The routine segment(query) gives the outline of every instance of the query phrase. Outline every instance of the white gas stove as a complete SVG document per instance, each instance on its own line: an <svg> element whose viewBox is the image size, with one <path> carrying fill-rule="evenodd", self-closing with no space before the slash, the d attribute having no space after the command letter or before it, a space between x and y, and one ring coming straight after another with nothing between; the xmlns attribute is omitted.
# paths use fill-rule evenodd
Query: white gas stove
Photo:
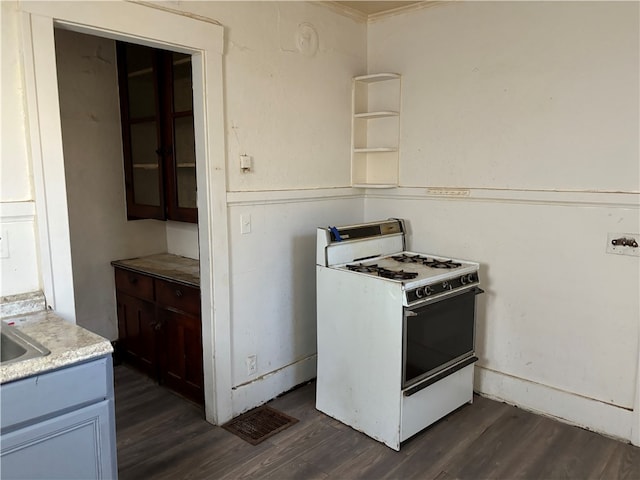
<svg viewBox="0 0 640 480"><path fill-rule="evenodd" d="M461 405L472 402L475 328L475 297L479 292L479 263L406 250L405 224L400 219L339 227L317 228L317 295L318 369L316 408L397 450L402 442Z"/></svg>

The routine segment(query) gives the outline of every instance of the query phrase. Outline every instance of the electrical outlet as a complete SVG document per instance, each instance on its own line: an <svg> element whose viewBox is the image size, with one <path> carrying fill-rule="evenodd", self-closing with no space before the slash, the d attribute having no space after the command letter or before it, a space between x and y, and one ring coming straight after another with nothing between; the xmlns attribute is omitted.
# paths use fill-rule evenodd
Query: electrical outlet
<svg viewBox="0 0 640 480"><path fill-rule="evenodd" d="M249 375L253 375L257 373L257 355L251 355L246 358L247 374Z"/></svg>
<svg viewBox="0 0 640 480"><path fill-rule="evenodd" d="M631 256L640 256L640 234L620 233L614 233L610 232L607 236L607 241L606 252L610 254L626 255Z"/></svg>

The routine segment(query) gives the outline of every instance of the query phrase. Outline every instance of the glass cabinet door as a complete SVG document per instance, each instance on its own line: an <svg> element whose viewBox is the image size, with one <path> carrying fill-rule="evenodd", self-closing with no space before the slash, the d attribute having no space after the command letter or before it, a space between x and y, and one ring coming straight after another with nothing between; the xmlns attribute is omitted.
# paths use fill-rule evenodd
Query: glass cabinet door
<svg viewBox="0 0 640 480"><path fill-rule="evenodd" d="M196 167L193 115L193 102L191 56L122 42L117 44L125 181L127 201L127 215L129 219L149 218L197 223Z"/></svg>
<svg viewBox="0 0 640 480"><path fill-rule="evenodd" d="M196 169L193 110L192 74L191 56L178 53L172 53L170 58L171 110L171 124L168 128L172 130L173 150L173 170L169 177L172 182L167 200L167 207L170 218L182 221L197 222L197 209Z"/></svg>
<svg viewBox="0 0 640 480"><path fill-rule="evenodd" d="M159 85L157 72L158 66L158 57L155 50L151 48L132 44L118 43L118 62L123 140L123 152L125 168L125 181L127 197L127 215L129 219L147 218L164 219L164 196L161 129L160 124Z"/></svg>

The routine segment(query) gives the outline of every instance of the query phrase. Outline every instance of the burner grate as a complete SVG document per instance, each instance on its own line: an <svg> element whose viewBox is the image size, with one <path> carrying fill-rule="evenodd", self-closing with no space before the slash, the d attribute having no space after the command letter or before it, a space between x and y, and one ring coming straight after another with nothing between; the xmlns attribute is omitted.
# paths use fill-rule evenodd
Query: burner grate
<svg viewBox="0 0 640 480"><path fill-rule="evenodd" d="M393 270L381 267L376 264L372 265L354 264L345 266L350 270L361 273L368 273L376 275L380 277L397 280L407 280L412 279L418 276L418 273L414 272L407 272L403 270Z"/></svg>
<svg viewBox="0 0 640 480"><path fill-rule="evenodd" d="M422 259L423 260L427 258L419 255L414 255L402 254L400 255L392 256L391 258L401 263L422 263Z"/></svg>
<svg viewBox="0 0 640 480"><path fill-rule="evenodd" d="M444 260L444 261L432 259L428 259L422 263L427 266L432 268L445 269L453 269L457 268L461 266L461 264L452 260Z"/></svg>
<svg viewBox="0 0 640 480"><path fill-rule="evenodd" d="M431 268L444 269L454 269L462 266L460 262L455 262L452 260L438 260L434 258L430 258L419 255L414 255L403 254L399 255L390 257L400 263L418 263L426 266Z"/></svg>
<svg viewBox="0 0 640 480"><path fill-rule="evenodd" d="M270 407L265 405L252 410L233 419L221 427L234 434L253 445L256 445L279 432L298 422L298 420Z"/></svg>
<svg viewBox="0 0 640 480"><path fill-rule="evenodd" d="M350 265L346 265L349 270L361 273L377 273L380 269L381 268L376 265L378 264L370 265L356 264L352 264Z"/></svg>
<svg viewBox="0 0 640 480"><path fill-rule="evenodd" d="M396 271L383 268L378 269L378 274L380 277L398 280L405 280L412 279L418 276L418 273L414 272L406 272L403 270Z"/></svg>

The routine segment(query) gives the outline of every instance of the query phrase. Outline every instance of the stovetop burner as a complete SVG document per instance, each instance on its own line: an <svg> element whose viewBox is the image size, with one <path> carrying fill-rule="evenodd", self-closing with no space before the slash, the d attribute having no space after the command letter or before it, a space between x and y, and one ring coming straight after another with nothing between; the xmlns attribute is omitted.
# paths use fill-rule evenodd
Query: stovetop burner
<svg viewBox="0 0 640 480"><path fill-rule="evenodd" d="M371 265L355 264L345 266L350 270L361 273L369 273L377 275L381 277L397 280L409 280L417 277L419 273L413 272L407 272L403 270L393 270L381 267L376 264Z"/></svg>
<svg viewBox="0 0 640 480"><path fill-rule="evenodd" d="M378 256L363 258L359 258L348 263L342 264L339 268L358 273L377 277L386 280L402 282L408 290L429 284L430 285L477 272L479 265L468 261L409 251L399 251L386 256Z"/></svg>
<svg viewBox="0 0 640 480"><path fill-rule="evenodd" d="M376 264L372 265L356 264L352 264L346 266L349 270L354 271L361 273L377 273L379 269L379 268Z"/></svg>
<svg viewBox="0 0 640 480"><path fill-rule="evenodd" d="M433 268L444 269L452 269L460 267L462 263L455 262L452 260L439 260L432 258L427 257L420 255L409 255L404 253L400 255L392 256L391 258L401 263L415 263L422 264L429 267Z"/></svg>
<svg viewBox="0 0 640 480"><path fill-rule="evenodd" d="M400 280L406 280L416 278L419 274L415 272L406 272L402 270L397 271L381 268L378 271L378 275L382 277L391 279Z"/></svg>

